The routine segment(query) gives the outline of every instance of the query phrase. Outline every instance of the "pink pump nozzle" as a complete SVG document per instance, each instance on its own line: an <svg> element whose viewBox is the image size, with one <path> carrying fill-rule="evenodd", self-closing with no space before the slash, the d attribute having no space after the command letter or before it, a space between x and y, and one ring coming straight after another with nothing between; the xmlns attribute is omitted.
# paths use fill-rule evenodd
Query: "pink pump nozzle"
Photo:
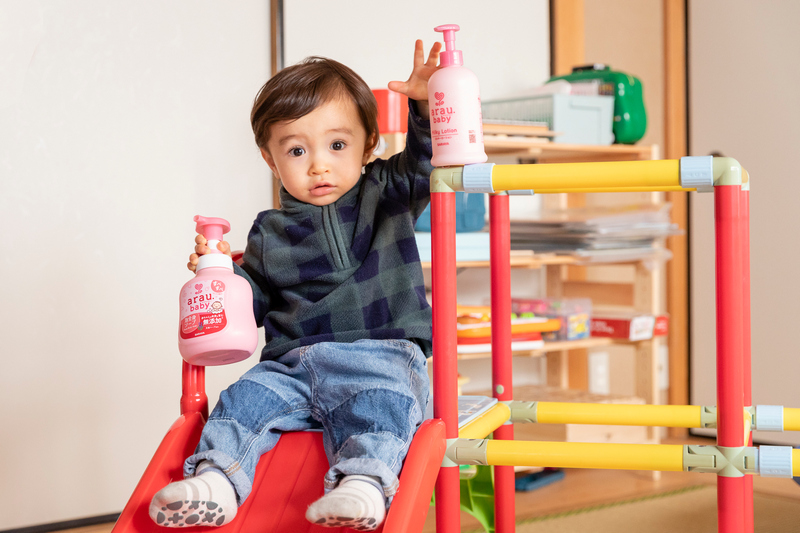
<svg viewBox="0 0 800 533"><path fill-rule="evenodd" d="M228 221L222 218L206 217L198 215L193 219L196 223L196 232L205 236L208 241L219 241L223 240L223 235L231 230L230 225ZM211 253L222 253L217 248L215 243L209 246Z"/></svg>
<svg viewBox="0 0 800 533"><path fill-rule="evenodd" d="M445 51L440 53L440 66L444 67L451 66L458 66L463 65L463 58L461 50L455 50L455 32L460 30L459 26L455 24L446 24L434 28L434 31L442 32L445 43Z"/></svg>

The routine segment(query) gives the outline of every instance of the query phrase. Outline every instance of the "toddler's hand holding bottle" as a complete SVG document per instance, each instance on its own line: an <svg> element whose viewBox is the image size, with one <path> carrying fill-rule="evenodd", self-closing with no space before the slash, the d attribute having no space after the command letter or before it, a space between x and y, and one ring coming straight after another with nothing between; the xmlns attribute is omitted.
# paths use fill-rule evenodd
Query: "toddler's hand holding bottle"
<svg viewBox="0 0 800 533"><path fill-rule="evenodd" d="M190 255L190 260L186 267L191 271L195 273L200 256L211 253L211 249L207 245L207 239L202 234L198 234L195 239L195 253ZM221 252L230 257L232 256L229 243L223 240L218 242L217 249Z"/></svg>

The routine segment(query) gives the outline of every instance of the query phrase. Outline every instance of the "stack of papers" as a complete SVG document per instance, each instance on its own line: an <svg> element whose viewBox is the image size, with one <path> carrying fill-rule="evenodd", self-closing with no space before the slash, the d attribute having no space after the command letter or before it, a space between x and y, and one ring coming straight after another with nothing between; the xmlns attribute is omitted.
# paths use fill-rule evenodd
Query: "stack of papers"
<svg viewBox="0 0 800 533"><path fill-rule="evenodd" d="M659 246L659 239L681 233L678 227L670 222L670 204L656 205L642 205L611 207L594 207L543 212L539 220L531 221L511 221L511 249L527 249L539 253L553 253L574 255L589 261L617 261L656 256L669 260L669 252Z"/></svg>

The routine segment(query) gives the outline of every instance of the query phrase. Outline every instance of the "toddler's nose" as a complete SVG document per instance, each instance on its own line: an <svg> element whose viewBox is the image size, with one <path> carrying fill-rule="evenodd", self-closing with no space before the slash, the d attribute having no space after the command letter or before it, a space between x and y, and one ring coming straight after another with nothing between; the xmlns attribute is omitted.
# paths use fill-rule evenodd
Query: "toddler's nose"
<svg viewBox="0 0 800 533"><path fill-rule="evenodd" d="M330 166L328 161L323 157L316 157L312 160L310 170L311 174L316 175L322 174L326 173L330 171Z"/></svg>

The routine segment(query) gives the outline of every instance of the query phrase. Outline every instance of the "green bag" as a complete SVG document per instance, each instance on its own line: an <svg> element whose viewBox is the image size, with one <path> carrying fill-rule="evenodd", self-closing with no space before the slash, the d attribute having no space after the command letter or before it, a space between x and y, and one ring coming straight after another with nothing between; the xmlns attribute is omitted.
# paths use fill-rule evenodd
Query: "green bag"
<svg viewBox="0 0 800 533"><path fill-rule="evenodd" d="M642 84L638 78L621 72L611 70L609 66L601 64L595 64L586 66L575 67L571 74L549 78L548 83L557 80L565 80L572 84L595 83L599 84L599 95L614 95L614 122L612 128L616 143L625 144L633 144L644 136L647 126L647 120L643 97Z"/></svg>

